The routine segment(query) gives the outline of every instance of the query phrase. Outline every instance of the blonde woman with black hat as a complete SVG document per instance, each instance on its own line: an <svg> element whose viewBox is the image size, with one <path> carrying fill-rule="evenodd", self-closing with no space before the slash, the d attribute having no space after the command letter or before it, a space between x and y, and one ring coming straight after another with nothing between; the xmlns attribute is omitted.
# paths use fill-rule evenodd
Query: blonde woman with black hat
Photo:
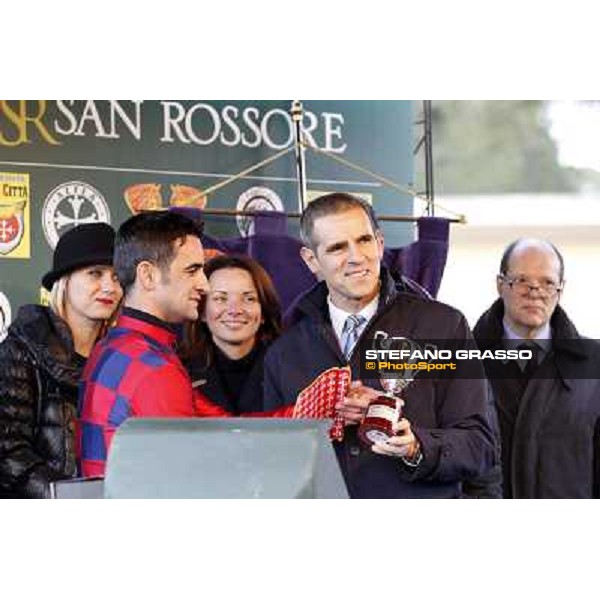
<svg viewBox="0 0 600 600"><path fill-rule="evenodd" d="M43 498L48 496L50 481L73 477L77 474L74 427L77 416L77 397L78 381L87 357L113 317L121 299L122 292L112 266L115 231L107 223L88 223L73 228L61 237L54 252L52 269L43 277L42 284L50 293L50 306L26 305L21 307L0 347L0 498Z"/></svg>

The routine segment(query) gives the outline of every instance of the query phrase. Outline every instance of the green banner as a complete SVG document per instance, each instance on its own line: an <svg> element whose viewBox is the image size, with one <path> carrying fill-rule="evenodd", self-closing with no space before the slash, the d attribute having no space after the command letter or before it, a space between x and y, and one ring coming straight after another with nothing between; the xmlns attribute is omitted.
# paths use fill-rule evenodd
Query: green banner
<svg viewBox="0 0 600 600"><path fill-rule="evenodd" d="M137 210L181 205L204 206L209 209L266 209L299 211L295 150L284 152L294 143L294 127L290 112L291 101L99 101L0 101L0 313L0 317L23 303L39 301L40 277L50 266L52 250L61 234L80 222L103 220L117 226ZM406 186L413 185L413 158L412 103L408 101L303 101L303 132L307 143L321 151L306 149L306 179L309 198L326 191L340 190L360 194L371 200L378 214L412 215L412 198L334 159L338 158ZM207 216L207 233L231 237L251 233L251 218ZM413 240L413 229L410 224L383 224L388 245L398 246ZM264 161L264 165L224 185L229 179ZM290 234L297 233L297 223L290 221Z"/></svg>

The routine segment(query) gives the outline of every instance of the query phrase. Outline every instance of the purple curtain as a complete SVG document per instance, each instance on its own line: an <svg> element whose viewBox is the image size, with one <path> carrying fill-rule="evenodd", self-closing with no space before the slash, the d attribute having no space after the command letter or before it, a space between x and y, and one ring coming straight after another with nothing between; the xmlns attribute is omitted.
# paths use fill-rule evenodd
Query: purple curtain
<svg viewBox="0 0 600 600"><path fill-rule="evenodd" d="M423 217L418 220L417 225L418 236L416 241L406 246L398 248L386 248L383 262L392 274L400 274L416 282L426 289L432 296L436 297L440 287L448 253L449 231L450 222L446 219L431 217Z"/></svg>
<svg viewBox="0 0 600 600"><path fill-rule="evenodd" d="M204 248L226 253L235 253L246 254L257 260L269 273L279 294L284 313L297 297L315 284L316 280L301 258L299 252L302 245L300 241L287 233L287 219L284 214L270 211L256 212L254 220L254 234L245 238L241 237L217 239L207 235L203 236ZM423 217L418 220L418 240L408 246L397 248L389 248L385 250L383 262L394 276L401 275L417 283L435 298L440 286L448 253L449 221L441 218ZM177 210L193 218L202 218L202 210L187 208L177 208Z"/></svg>

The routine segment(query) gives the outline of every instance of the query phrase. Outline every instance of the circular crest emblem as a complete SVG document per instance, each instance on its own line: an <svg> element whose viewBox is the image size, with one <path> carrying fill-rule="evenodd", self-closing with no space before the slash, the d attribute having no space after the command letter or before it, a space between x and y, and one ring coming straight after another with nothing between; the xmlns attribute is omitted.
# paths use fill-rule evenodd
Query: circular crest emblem
<svg viewBox="0 0 600 600"><path fill-rule="evenodd" d="M278 195L271 189L264 187L252 187L239 196L236 209L239 211L275 211L284 212L284 207L282 202ZM245 215L238 215L236 218L238 228L242 237L246 237L254 233L254 221L253 217Z"/></svg>
<svg viewBox="0 0 600 600"><path fill-rule="evenodd" d="M104 198L97 189L87 183L78 181L72 181L60 185L53 189L46 198L42 213L42 224L46 239L49 245L54 249L60 237L69 230L80 224L86 223L103 222L110 223L110 213L108 205Z"/></svg>
<svg viewBox="0 0 600 600"><path fill-rule="evenodd" d="M0 292L0 343L4 340L7 334L8 327L10 324L12 319L11 310L10 304L6 295Z"/></svg>

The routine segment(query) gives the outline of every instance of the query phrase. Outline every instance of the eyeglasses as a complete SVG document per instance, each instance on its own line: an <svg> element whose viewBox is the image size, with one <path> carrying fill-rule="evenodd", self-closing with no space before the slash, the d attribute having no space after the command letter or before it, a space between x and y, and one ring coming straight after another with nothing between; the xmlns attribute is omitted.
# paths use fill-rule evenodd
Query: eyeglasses
<svg viewBox="0 0 600 600"><path fill-rule="evenodd" d="M513 290L521 294L531 293L535 290L540 296L547 297L553 297L561 291L563 287L562 283L559 284L552 280L546 279L538 283L533 283L523 276L519 276L511 278L505 275L501 274L497 276Z"/></svg>

